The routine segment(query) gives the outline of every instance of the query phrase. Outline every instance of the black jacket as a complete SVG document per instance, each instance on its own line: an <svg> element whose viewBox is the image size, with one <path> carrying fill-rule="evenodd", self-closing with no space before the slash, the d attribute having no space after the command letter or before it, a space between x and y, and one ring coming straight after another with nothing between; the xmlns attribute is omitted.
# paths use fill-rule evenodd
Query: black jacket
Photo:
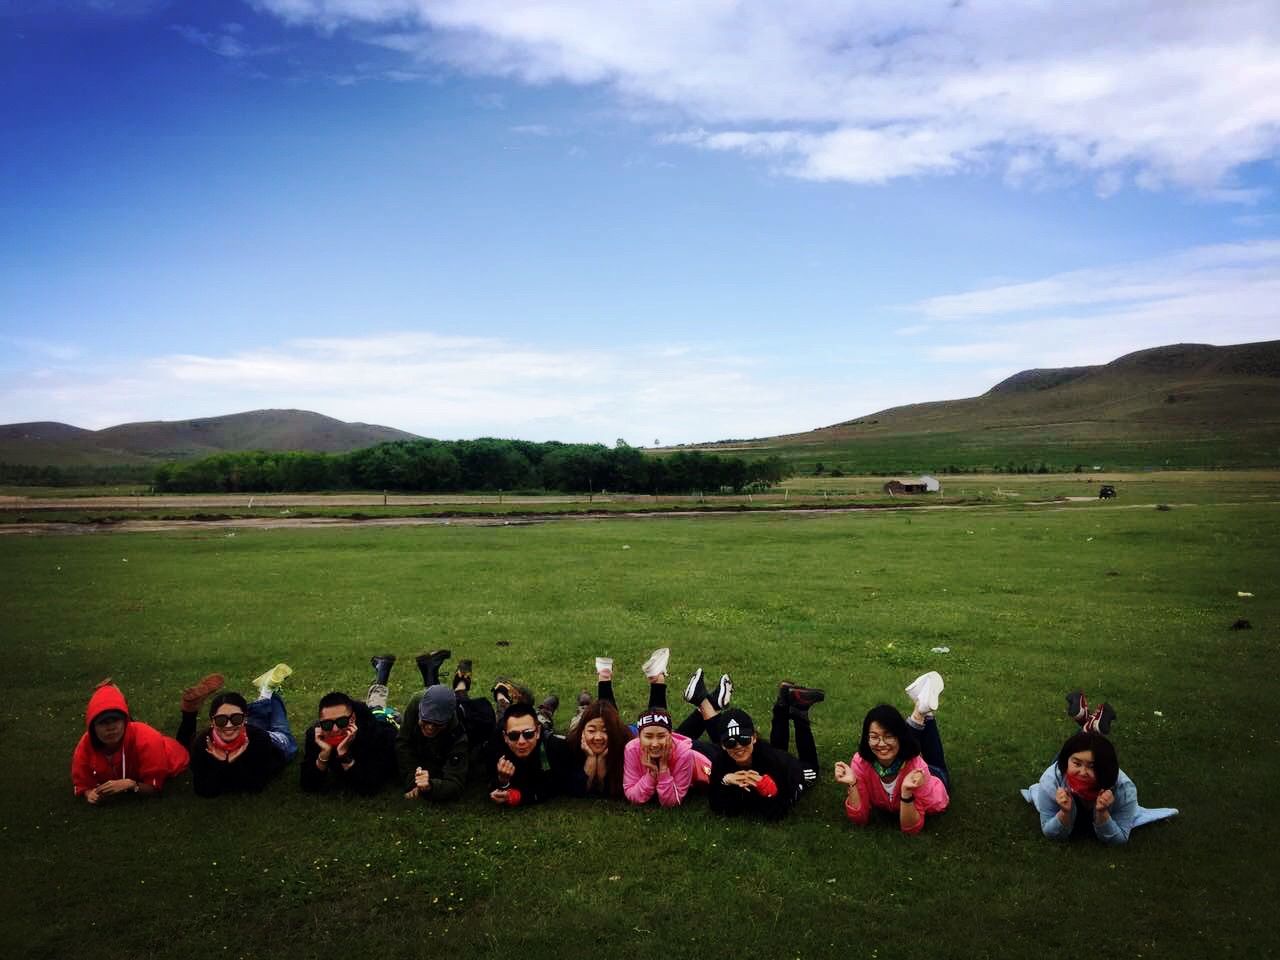
<svg viewBox="0 0 1280 960"><path fill-rule="evenodd" d="M710 775L709 804L715 812L730 816L753 814L771 820L779 820L786 816L801 791L804 782L803 769L799 761L787 753L758 740L754 747L751 761L747 768L738 767L727 752L721 752L714 761ZM766 797L754 789L746 790L734 785L725 785L722 781L724 776L744 769L751 769L772 779L777 788L776 796Z"/></svg>
<svg viewBox="0 0 1280 960"><path fill-rule="evenodd" d="M355 759L346 769L339 761L335 751L331 753L326 769L322 771L315 765L321 749L315 738L318 722L306 728L304 751L300 772L301 789L310 792L321 792L333 787L365 795L373 795L389 782L395 781L397 775L396 730L393 725L375 717L366 703L354 700L354 716L357 732L347 754Z"/></svg>
<svg viewBox="0 0 1280 960"><path fill-rule="evenodd" d="M194 792L203 797L216 797L225 793L258 792L283 768L286 762L267 731L247 723L248 745L244 752L229 762L214 757L207 750L210 732L206 729L195 736L190 747L190 768L192 773Z"/></svg>
<svg viewBox="0 0 1280 960"><path fill-rule="evenodd" d="M505 741L496 737L491 745L489 768L491 790L500 788L496 767L499 758L504 757L513 763L515 771L508 785L520 792L520 807L544 802L557 794L556 779L550 770L544 769L543 758L543 744L539 742L536 749L526 758L518 758L505 746Z"/></svg>

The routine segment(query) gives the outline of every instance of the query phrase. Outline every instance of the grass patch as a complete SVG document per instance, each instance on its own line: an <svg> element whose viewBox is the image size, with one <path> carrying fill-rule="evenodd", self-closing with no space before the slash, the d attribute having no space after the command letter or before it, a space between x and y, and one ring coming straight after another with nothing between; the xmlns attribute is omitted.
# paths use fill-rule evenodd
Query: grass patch
<svg viewBox="0 0 1280 960"><path fill-rule="evenodd" d="M7 789L0 794L3 864L12 882L0 933L26 956L318 956L420 953L544 957L591 949L622 958L700 951L735 942L773 957L871 955L917 935L934 956L1021 957L1076 950L1087 923L1115 956L1266 955L1277 943L1267 906L1279 892L1269 856L1280 837L1268 800L1280 787L1274 755L1280 726L1266 705L1276 686L1279 604L1274 589L1280 513L1260 503L1159 510L987 508L883 514L736 517L623 524L250 531L5 539L0 569ZM569 801L515 814L490 808L478 792L449 808L411 807L392 792L367 801L302 796L293 766L263 796L202 802L179 780L161 801L96 811L72 800L66 771L90 685L109 673L124 687L137 717L172 730L179 688L215 668L239 686L278 658L296 668L285 689L297 729L329 688L364 690L370 653L398 652L392 697L404 702L413 690L412 654L442 644L475 659L479 685L507 672L570 703L599 652L618 658L623 711L639 710L645 689L638 665L654 645L671 645L677 678L697 665L733 672L741 704L763 720L776 681L785 676L825 687L830 698L813 712L823 766L848 758L861 714L931 666L948 680L940 720L956 787L953 808L914 840L883 824L859 831L842 821L839 790L828 780L782 826L720 821L698 797L676 812ZM1034 813L1018 798L1069 732L1060 695L1074 683L1116 704L1119 758L1148 804L1180 806L1180 818L1137 831L1127 849L1054 845L1040 838ZM1243 615L1254 629L1228 630Z"/></svg>

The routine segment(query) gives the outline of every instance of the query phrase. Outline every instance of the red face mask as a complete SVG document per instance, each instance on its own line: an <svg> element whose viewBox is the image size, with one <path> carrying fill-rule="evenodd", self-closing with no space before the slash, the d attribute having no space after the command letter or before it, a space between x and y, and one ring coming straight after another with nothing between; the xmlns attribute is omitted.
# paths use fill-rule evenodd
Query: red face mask
<svg viewBox="0 0 1280 960"><path fill-rule="evenodd" d="M1071 792L1082 799L1094 803L1101 792L1095 780L1086 780L1073 773L1068 773L1066 778Z"/></svg>
<svg viewBox="0 0 1280 960"><path fill-rule="evenodd" d="M321 731L321 740L329 746L335 747L341 744L346 738L346 732L335 729L327 733Z"/></svg>
<svg viewBox="0 0 1280 960"><path fill-rule="evenodd" d="M214 748L228 754L233 753L247 743L248 735L247 724L242 724L237 730L236 736L230 740L224 740L219 730L214 726L211 737L211 742Z"/></svg>

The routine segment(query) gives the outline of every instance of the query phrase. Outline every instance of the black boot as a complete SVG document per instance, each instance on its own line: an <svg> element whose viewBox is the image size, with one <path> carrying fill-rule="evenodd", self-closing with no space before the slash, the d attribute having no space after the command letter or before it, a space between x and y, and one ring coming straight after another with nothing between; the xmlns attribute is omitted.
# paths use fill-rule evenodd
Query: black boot
<svg viewBox="0 0 1280 960"><path fill-rule="evenodd" d="M397 659L394 654L385 654L383 655L376 655L371 658L371 663L376 675L375 682L383 686L389 685L389 676L393 666Z"/></svg>
<svg viewBox="0 0 1280 960"><path fill-rule="evenodd" d="M422 676L426 688L440 683L439 676L440 667L451 657L451 650L436 650L419 656L415 659Z"/></svg>
<svg viewBox="0 0 1280 960"><path fill-rule="evenodd" d="M473 665L471 659L461 659L458 663L452 678L452 687L456 693L468 694L471 687Z"/></svg>

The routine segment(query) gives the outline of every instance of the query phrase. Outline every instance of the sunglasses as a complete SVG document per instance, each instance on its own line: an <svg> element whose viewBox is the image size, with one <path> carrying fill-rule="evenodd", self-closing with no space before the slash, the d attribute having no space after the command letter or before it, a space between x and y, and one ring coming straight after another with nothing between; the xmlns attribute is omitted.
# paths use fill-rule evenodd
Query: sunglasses
<svg viewBox="0 0 1280 960"><path fill-rule="evenodd" d="M750 745L751 741L751 735L733 736L725 737L721 742L722 746L728 749L736 749Z"/></svg>
<svg viewBox="0 0 1280 960"><path fill-rule="evenodd" d="M506 738L510 743L515 743L522 739L526 741L532 741L538 736L538 729L532 729L509 731L505 733Z"/></svg>
<svg viewBox="0 0 1280 960"><path fill-rule="evenodd" d="M319 721L319 726L324 732L329 732L336 728L342 730L346 729L351 721L352 717L347 715L332 719L323 719Z"/></svg>
<svg viewBox="0 0 1280 960"><path fill-rule="evenodd" d="M234 727L238 727L244 724L246 717L244 713L237 713L228 715L215 715L212 719L213 724L219 728Z"/></svg>

